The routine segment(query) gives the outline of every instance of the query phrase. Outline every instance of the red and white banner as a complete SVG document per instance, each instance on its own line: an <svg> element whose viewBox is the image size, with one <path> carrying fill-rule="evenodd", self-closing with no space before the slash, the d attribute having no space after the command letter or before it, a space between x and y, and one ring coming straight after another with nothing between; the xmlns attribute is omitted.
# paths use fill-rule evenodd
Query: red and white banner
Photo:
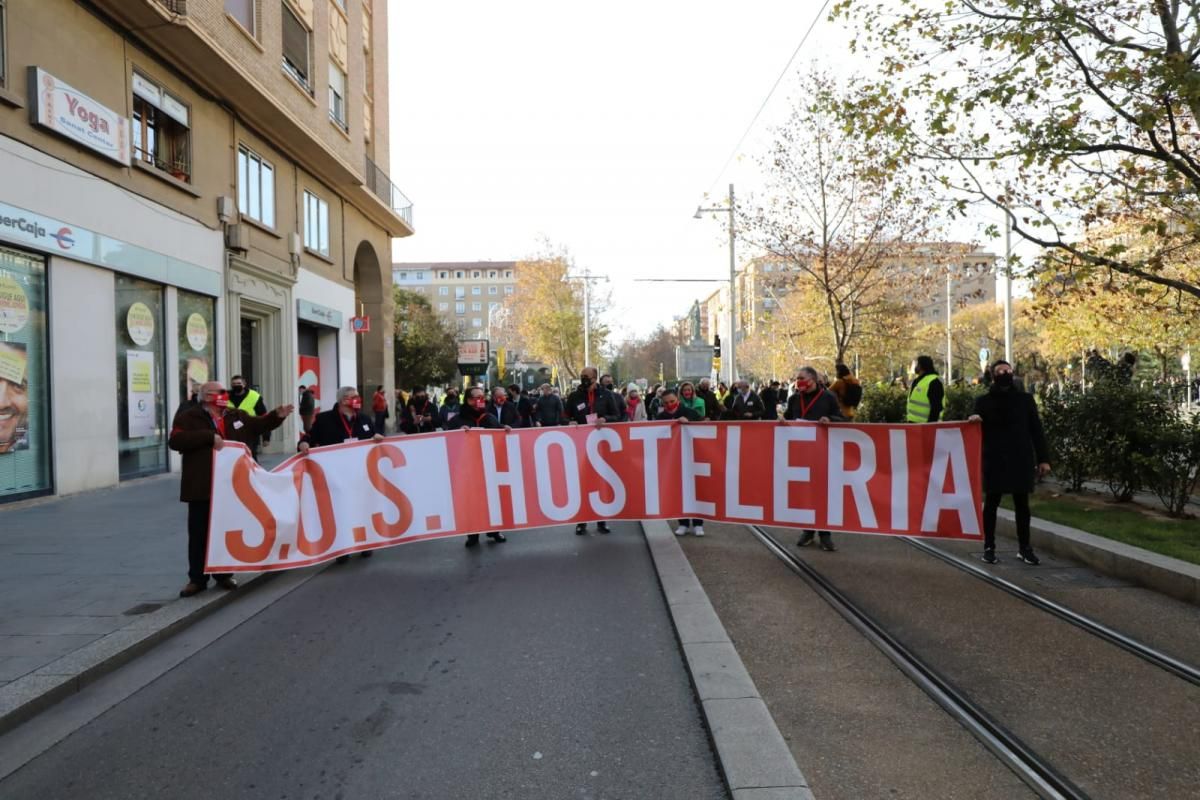
<svg viewBox="0 0 1200 800"><path fill-rule="evenodd" d="M258 466L241 445L230 444L215 453L207 573L278 570L314 564L344 554L438 537L618 519L693 518L825 530L968 539L981 538L981 428L967 422L915 425L734 422L714 424L644 423L496 431L470 430L399 437L320 448L292 458L270 472Z"/></svg>

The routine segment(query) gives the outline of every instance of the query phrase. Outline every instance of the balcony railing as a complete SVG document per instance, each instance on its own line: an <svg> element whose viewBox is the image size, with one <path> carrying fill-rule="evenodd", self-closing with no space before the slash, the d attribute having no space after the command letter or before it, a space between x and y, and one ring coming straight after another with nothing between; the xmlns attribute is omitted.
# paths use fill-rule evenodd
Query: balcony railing
<svg viewBox="0 0 1200 800"><path fill-rule="evenodd" d="M374 163L370 157L365 157L365 165L366 183L367 187L412 228L412 203L391 181L387 173Z"/></svg>
<svg viewBox="0 0 1200 800"><path fill-rule="evenodd" d="M175 14L183 16L187 14L187 0L157 0L158 3L163 6L169 11Z"/></svg>

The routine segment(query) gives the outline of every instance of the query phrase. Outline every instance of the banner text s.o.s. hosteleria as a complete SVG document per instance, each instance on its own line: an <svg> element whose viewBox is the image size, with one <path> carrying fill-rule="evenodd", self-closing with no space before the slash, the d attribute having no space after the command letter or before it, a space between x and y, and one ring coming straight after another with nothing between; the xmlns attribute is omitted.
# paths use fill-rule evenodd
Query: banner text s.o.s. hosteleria
<svg viewBox="0 0 1200 800"><path fill-rule="evenodd" d="M475 429L338 445L291 458L270 472L258 466L243 447L232 445L214 453L214 475L207 572L279 570L312 564L343 554L437 537L618 519L691 518L825 530L955 538L980 538L980 426L966 423L911 425L743 422L687 424L656 422L501 431Z"/></svg>

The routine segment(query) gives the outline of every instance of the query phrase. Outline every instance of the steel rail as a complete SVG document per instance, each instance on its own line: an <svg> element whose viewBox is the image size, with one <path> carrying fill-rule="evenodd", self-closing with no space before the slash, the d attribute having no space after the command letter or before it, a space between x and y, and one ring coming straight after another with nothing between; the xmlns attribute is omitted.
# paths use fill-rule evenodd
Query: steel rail
<svg viewBox="0 0 1200 800"><path fill-rule="evenodd" d="M910 537L901 537L911 546L962 570L1028 603L1092 634L1195 685L1200 686L1200 669L1160 651L1138 640L1121 633L1089 617L1059 604L991 573L954 555L923 541Z"/></svg>
<svg viewBox="0 0 1200 800"><path fill-rule="evenodd" d="M938 672L890 634L868 614L856 605L823 576L759 526L747 525L749 529L762 544L802 578L818 594L897 666L902 672L975 737L1044 800L1089 800L1089 796Z"/></svg>

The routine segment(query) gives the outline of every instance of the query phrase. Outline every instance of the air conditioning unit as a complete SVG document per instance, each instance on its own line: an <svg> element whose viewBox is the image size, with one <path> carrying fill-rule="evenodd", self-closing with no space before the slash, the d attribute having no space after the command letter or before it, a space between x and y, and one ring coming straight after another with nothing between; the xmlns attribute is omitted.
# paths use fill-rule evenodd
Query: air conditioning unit
<svg viewBox="0 0 1200 800"><path fill-rule="evenodd" d="M234 200L231 196L218 196L217 201L217 207L218 217L221 222L228 224L237 218L237 209Z"/></svg>
<svg viewBox="0 0 1200 800"><path fill-rule="evenodd" d="M302 247L300 234L296 232L292 232L288 234L289 249L289 253L294 256L298 256L302 254Z"/></svg>
<svg viewBox="0 0 1200 800"><path fill-rule="evenodd" d="M249 236L250 232L247 226L243 224L234 224L227 226L225 230L226 236L226 246L229 250L243 253L249 251Z"/></svg>

